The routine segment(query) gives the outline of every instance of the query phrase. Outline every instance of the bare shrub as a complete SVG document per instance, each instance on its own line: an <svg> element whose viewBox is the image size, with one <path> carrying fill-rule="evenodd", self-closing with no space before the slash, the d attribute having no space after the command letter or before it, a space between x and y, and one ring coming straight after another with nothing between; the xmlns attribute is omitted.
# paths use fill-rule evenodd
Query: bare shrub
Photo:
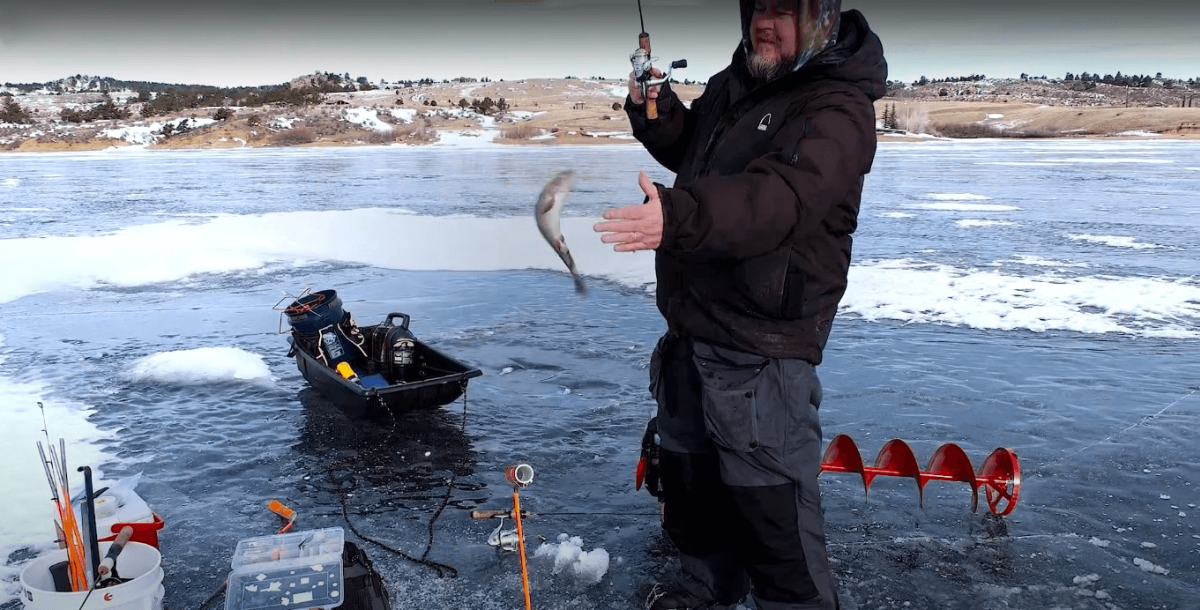
<svg viewBox="0 0 1200 610"><path fill-rule="evenodd" d="M274 134L271 139L272 144L280 146L291 146L312 143L316 137L312 130L307 127L300 126Z"/></svg>
<svg viewBox="0 0 1200 610"><path fill-rule="evenodd" d="M1045 127L1025 129L1001 129L996 126L977 123L968 124L938 124L933 127L938 135L945 137L966 139L967 138L1044 138L1059 137L1063 135L1060 129L1053 127Z"/></svg>
<svg viewBox="0 0 1200 610"><path fill-rule="evenodd" d="M542 134L542 130L525 123L519 123L504 127L501 131L501 137L506 139L521 140L529 140L534 137Z"/></svg>
<svg viewBox="0 0 1200 610"><path fill-rule="evenodd" d="M1002 137L1002 131L994 126L975 123L968 124L936 124L933 129L941 136L952 138L989 138Z"/></svg>
<svg viewBox="0 0 1200 610"><path fill-rule="evenodd" d="M317 134L321 136L331 136L346 132L347 125L344 121L326 114L307 118L307 124Z"/></svg>
<svg viewBox="0 0 1200 610"><path fill-rule="evenodd" d="M23 139L15 138L9 141L0 141L0 150L4 150L9 151L18 149L22 145Z"/></svg>
<svg viewBox="0 0 1200 610"><path fill-rule="evenodd" d="M1029 138L1046 138L1059 137L1063 135L1060 129L1052 127L1042 127L1017 131L1009 135L1010 137Z"/></svg>
<svg viewBox="0 0 1200 610"><path fill-rule="evenodd" d="M911 133L929 133L930 127L929 119L926 111L923 105L919 104L904 104L897 112L897 127Z"/></svg>
<svg viewBox="0 0 1200 610"><path fill-rule="evenodd" d="M387 131L372 131L370 135L368 136L367 141L372 144L387 144L396 141L397 134L396 134L395 130L389 130Z"/></svg>

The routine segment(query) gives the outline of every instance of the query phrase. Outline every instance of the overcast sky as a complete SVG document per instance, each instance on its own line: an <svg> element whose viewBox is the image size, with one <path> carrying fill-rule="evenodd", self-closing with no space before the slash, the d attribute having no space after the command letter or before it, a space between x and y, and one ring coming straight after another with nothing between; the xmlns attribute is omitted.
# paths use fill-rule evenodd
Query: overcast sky
<svg viewBox="0 0 1200 610"><path fill-rule="evenodd" d="M376 0L204 1L180 4L169 0L110 2L71 0L0 0L0 82L42 82L80 74L135 80L228 86L277 84L316 70L391 80L466 76L499 79L577 76L620 77L628 73L639 27L637 0L441 0L380 2ZM1011 0L1005 3L982 3L969 0L844 0L843 9L860 9L883 42L892 80L912 81L923 75L933 78L977 73L1010 78L1023 73L1061 77L1067 72L1146 74L1187 78L1200 76L1200 46L1196 38L1200 2L1151 2ZM645 24L660 62L688 58L690 66L675 77L705 80L726 65L741 35L736 2L729 0L642 0Z"/></svg>

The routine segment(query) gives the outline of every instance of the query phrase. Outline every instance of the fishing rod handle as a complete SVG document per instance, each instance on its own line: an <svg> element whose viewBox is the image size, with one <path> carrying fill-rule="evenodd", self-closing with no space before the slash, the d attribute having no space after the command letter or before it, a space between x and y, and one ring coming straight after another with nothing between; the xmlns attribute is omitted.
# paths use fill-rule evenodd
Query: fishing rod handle
<svg viewBox="0 0 1200 610"><path fill-rule="evenodd" d="M646 115L649 120L657 119L658 115L656 101L649 99L649 87L644 80L641 84L641 89L643 100L646 105ZM651 50L649 34L644 31L639 34L638 41L638 48L644 51L649 62Z"/></svg>
<svg viewBox="0 0 1200 610"><path fill-rule="evenodd" d="M103 576L109 573L115 564L116 559L133 535L134 531L131 526L125 526L120 532L109 548L107 553L98 570L98 573Z"/></svg>
<svg viewBox="0 0 1200 610"><path fill-rule="evenodd" d="M486 520L496 518L513 518L514 514L513 509L475 509L470 512L470 518L473 520ZM521 513L522 518L527 518L532 515L528 511L522 510Z"/></svg>

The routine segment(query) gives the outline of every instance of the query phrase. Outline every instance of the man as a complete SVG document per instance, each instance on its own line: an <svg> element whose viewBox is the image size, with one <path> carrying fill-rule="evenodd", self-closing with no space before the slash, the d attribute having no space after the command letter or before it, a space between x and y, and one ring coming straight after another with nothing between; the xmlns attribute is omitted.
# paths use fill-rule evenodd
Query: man
<svg viewBox="0 0 1200 610"><path fill-rule="evenodd" d="M736 603L752 591L759 610L833 609L840 607L827 559L818 485L821 433L817 413L822 391L816 373L846 281L864 176L871 168L876 146L873 102L885 93L886 66L881 44L858 11L840 12L840 0L741 0L742 42L728 68L711 78L702 96L686 108L666 84L647 93L659 116L647 120L644 99L631 79L626 107L635 135L655 159L678 175L672 189L639 177L647 202L609 211L595 229L619 251L656 249L657 304L669 327L652 355L650 388L658 403L657 428L661 443L660 489L665 529L680 552L683 576L680 587L653 599L654 610L711 608Z"/></svg>

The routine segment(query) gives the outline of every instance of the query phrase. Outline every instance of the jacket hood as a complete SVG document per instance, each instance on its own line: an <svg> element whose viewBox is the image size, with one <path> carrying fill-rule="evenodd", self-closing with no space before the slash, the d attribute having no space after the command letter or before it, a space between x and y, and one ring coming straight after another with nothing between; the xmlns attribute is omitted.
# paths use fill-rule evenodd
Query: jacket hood
<svg viewBox="0 0 1200 610"><path fill-rule="evenodd" d="M839 33L839 21L841 0L794 0L796 14L800 17L797 38L801 45L792 69L797 70L806 64L810 59L836 43ZM740 9L742 29L742 47L748 57L753 49L750 28L756 0L740 0Z"/></svg>
<svg viewBox="0 0 1200 610"><path fill-rule="evenodd" d="M887 66L881 41L875 33L871 31L864 16L855 9L840 14L836 42L810 59L801 67L780 79L782 86L794 79L807 80L835 80L851 83L864 92L872 101L882 98L886 93ZM745 65L749 50L743 44L736 49L729 69L739 84L740 92L748 91L757 85L750 78Z"/></svg>

